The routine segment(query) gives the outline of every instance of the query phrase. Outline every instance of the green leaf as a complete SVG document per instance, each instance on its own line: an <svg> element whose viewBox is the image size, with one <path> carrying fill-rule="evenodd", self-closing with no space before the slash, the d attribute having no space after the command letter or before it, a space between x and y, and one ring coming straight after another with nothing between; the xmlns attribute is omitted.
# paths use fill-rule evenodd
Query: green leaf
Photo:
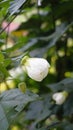
<svg viewBox="0 0 73 130"><path fill-rule="evenodd" d="M7 118L5 114L5 112L1 104L0 105L0 130L7 130L9 125Z"/></svg>
<svg viewBox="0 0 73 130"><path fill-rule="evenodd" d="M67 78L57 83L54 84L50 84L46 86L49 88L54 92L66 90L66 91L71 92L73 91L73 78Z"/></svg>
<svg viewBox="0 0 73 130"><path fill-rule="evenodd" d="M52 112L50 108L52 107L52 104L50 102L51 98L49 93L48 95L42 97L42 100L39 100L35 101L29 105L28 110L26 113L25 118L25 120L34 120L36 121L32 124L34 128L35 126L36 128L36 125L40 122L44 120L48 117L53 113L53 109ZM44 104L45 104L45 105L44 106Z"/></svg>
<svg viewBox="0 0 73 130"><path fill-rule="evenodd" d="M20 91L18 90L20 89L14 89L12 90L6 91L1 94L0 97L0 123L1 121L0 126L0 130L7 130L12 120L13 121L15 118L17 114L18 116L18 113L22 111L22 110L28 103L33 101L37 99L38 97L39 96L35 94L29 91L28 91L24 94Z"/></svg>
<svg viewBox="0 0 73 130"><path fill-rule="evenodd" d="M4 77L8 77L9 75L9 73L4 65L4 63L0 63L0 71L3 73Z"/></svg>
<svg viewBox="0 0 73 130"><path fill-rule="evenodd" d="M64 115L65 116L71 116L73 113L73 93L70 93L70 96L69 94L68 98L63 107Z"/></svg>
<svg viewBox="0 0 73 130"><path fill-rule="evenodd" d="M11 4L9 10L11 15L12 15L17 12L18 12L20 7L27 1L25 0L15 0L9 3Z"/></svg>
<svg viewBox="0 0 73 130"><path fill-rule="evenodd" d="M0 50L0 62L3 62L4 60L4 56Z"/></svg>
<svg viewBox="0 0 73 130"><path fill-rule="evenodd" d="M0 3L0 7L5 7L3 8L8 7L9 3L9 0L2 0Z"/></svg>
<svg viewBox="0 0 73 130"><path fill-rule="evenodd" d="M9 59L5 59L4 62L5 67L6 67L11 64L11 59L7 58Z"/></svg>

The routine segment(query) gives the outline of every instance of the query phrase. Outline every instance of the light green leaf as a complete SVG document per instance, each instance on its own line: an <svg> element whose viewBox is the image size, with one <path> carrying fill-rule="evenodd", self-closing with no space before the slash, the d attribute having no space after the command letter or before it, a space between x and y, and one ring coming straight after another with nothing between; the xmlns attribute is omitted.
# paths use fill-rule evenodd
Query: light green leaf
<svg viewBox="0 0 73 130"><path fill-rule="evenodd" d="M4 56L0 50L0 62L3 62L4 60Z"/></svg>

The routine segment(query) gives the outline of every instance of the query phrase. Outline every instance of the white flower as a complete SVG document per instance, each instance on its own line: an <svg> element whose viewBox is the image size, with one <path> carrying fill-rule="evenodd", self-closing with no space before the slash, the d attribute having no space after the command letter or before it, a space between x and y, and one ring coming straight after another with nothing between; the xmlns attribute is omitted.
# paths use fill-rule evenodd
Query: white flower
<svg viewBox="0 0 73 130"><path fill-rule="evenodd" d="M53 94L53 98L52 96L53 100L55 100L57 105L60 105L64 103L68 95L69 94L65 91L61 92L60 92Z"/></svg>
<svg viewBox="0 0 73 130"><path fill-rule="evenodd" d="M43 1L39 0L38 1L38 6L41 6L41 2Z"/></svg>
<svg viewBox="0 0 73 130"><path fill-rule="evenodd" d="M23 58L21 62L21 63L23 66L23 68L26 72L29 77L36 81L40 81L39 82L43 80L48 74L49 69L50 65L49 65L48 61L42 58L30 58L26 56L26 57Z"/></svg>
<svg viewBox="0 0 73 130"><path fill-rule="evenodd" d="M12 77L16 78L18 76L23 73L23 71L21 67L16 67L18 68L14 68L9 71L9 73Z"/></svg>

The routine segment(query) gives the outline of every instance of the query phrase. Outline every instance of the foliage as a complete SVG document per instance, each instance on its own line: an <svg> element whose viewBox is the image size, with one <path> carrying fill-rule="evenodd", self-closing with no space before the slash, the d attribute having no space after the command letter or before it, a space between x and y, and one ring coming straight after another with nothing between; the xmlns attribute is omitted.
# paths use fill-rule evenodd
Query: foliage
<svg viewBox="0 0 73 130"><path fill-rule="evenodd" d="M1 91L0 98L0 130L13 130L14 126L18 126L18 130L73 130L73 0L29 0L0 0L0 93ZM20 63L24 55L30 55L30 57L42 57L46 59L51 65L49 73L47 77L40 83L33 80L28 77L23 71L19 71L21 67ZM57 92L61 92L62 91L68 91L68 96L65 102L61 105L56 105L52 98L53 94ZM6 81L12 81L11 85ZM20 86L21 83L24 86Z"/></svg>

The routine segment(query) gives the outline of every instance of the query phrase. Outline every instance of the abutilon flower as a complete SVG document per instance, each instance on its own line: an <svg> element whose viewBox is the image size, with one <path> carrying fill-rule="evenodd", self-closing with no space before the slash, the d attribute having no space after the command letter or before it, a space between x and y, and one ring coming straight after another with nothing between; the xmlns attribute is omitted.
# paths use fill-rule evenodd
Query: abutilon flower
<svg viewBox="0 0 73 130"><path fill-rule="evenodd" d="M64 103L68 95L69 94L65 91L61 92L58 92L54 94L53 94L52 98L54 99L52 100L55 100L57 105L60 105Z"/></svg>
<svg viewBox="0 0 73 130"><path fill-rule="evenodd" d="M26 56L22 59L21 64L23 65L23 69L27 74L29 77L36 81L40 81L39 82L43 80L48 74L50 65L46 59L40 58L30 58Z"/></svg>

